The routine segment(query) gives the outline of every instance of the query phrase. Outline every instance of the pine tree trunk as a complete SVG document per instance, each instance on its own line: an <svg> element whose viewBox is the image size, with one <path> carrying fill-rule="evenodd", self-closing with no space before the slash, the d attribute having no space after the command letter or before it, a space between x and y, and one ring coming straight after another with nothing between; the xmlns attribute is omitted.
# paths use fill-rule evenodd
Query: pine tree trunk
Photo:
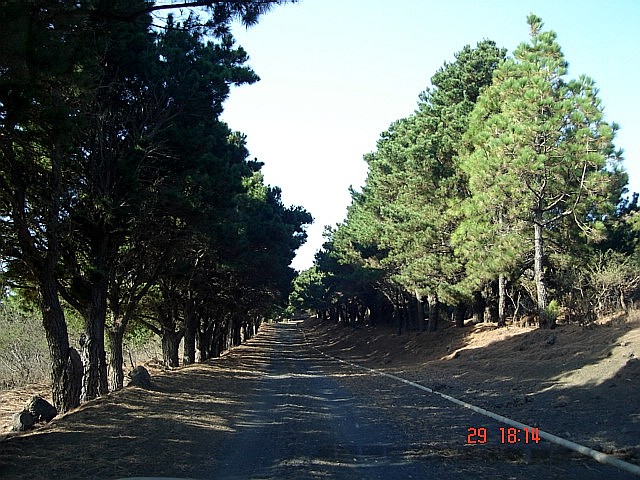
<svg viewBox="0 0 640 480"><path fill-rule="evenodd" d="M370 302L368 307L367 324L371 326L376 326L379 312L379 303L375 296L373 296Z"/></svg>
<svg viewBox="0 0 640 480"><path fill-rule="evenodd" d="M69 344L67 327L63 312L58 295L56 282L52 272L47 272L41 276L39 288L43 325L46 335L49 348L51 363L52 397L53 403L59 413L64 413L80 405L80 394L83 370L82 363L78 354Z"/></svg>
<svg viewBox="0 0 640 480"><path fill-rule="evenodd" d="M393 305L393 312L392 316L396 323L396 332L397 336L402 334L402 316L400 311L400 307L395 303Z"/></svg>
<svg viewBox="0 0 640 480"><path fill-rule="evenodd" d="M534 278L537 294L537 306L541 327L545 328L549 327L546 320L546 311L548 304L546 280L544 274L544 266L543 231L541 222L542 212L536 212L536 217L534 225Z"/></svg>
<svg viewBox="0 0 640 480"><path fill-rule="evenodd" d="M409 331L415 330L417 325L417 308L415 299L414 295L410 295L405 299L405 303L407 314L407 325Z"/></svg>
<svg viewBox="0 0 640 480"><path fill-rule="evenodd" d="M243 342L245 342L250 339L253 335L253 325L252 327L253 322L254 321L250 320L243 327Z"/></svg>
<svg viewBox="0 0 640 480"><path fill-rule="evenodd" d="M111 383L111 389L115 391L123 388L124 376L123 365L124 367L123 341L125 327L119 323L117 323L108 330L111 350L110 355Z"/></svg>
<svg viewBox="0 0 640 480"><path fill-rule="evenodd" d="M91 287L91 302L88 313L85 318L84 332L81 341L82 355L84 371L81 400L88 401L108 392L107 366L104 337L106 315L107 311L107 287L106 280L94 282Z"/></svg>
<svg viewBox="0 0 640 480"><path fill-rule="evenodd" d="M163 330L162 340L163 362L166 367L174 368L179 366L179 346L182 334L178 332L167 330Z"/></svg>
<svg viewBox="0 0 640 480"><path fill-rule="evenodd" d="M409 332L411 329L411 306L405 294L402 292L401 299L401 303L400 310L404 327L405 332Z"/></svg>
<svg viewBox="0 0 640 480"><path fill-rule="evenodd" d="M185 317L185 325L183 357L183 364L187 365L195 363L196 351L196 333L198 326L197 318L194 306L191 300L187 300L185 304L185 309L184 313Z"/></svg>
<svg viewBox="0 0 640 480"><path fill-rule="evenodd" d="M423 333L425 329L425 323L424 306L422 296L418 291L415 292L416 306L417 313L418 331Z"/></svg>
<svg viewBox="0 0 640 480"><path fill-rule="evenodd" d="M346 313L346 307L341 303L337 305L338 311L338 318L339 323L347 324L348 323L348 319Z"/></svg>
<svg viewBox="0 0 640 480"><path fill-rule="evenodd" d="M485 321L493 322L498 323L499 315L498 303L497 294L497 287L496 282L490 282L485 290L486 294Z"/></svg>
<svg viewBox="0 0 640 480"><path fill-rule="evenodd" d="M467 305L464 303L458 303L455 308L454 314L455 322L455 326L458 328L462 328L464 327L465 315L467 309Z"/></svg>
<svg viewBox="0 0 640 480"><path fill-rule="evenodd" d="M475 291L473 294L473 319L475 323L484 323L484 312L486 304L485 300L480 291Z"/></svg>
<svg viewBox="0 0 640 480"><path fill-rule="evenodd" d="M427 296L429 321L428 322L428 332L433 332L437 331L439 320L439 302L436 294L428 294Z"/></svg>
<svg viewBox="0 0 640 480"><path fill-rule="evenodd" d="M498 277L498 316L497 323L500 328L506 326L506 279L504 273L500 273ZM503 228L504 222L503 214L504 206L502 206L499 213L499 218L500 232L503 232L504 226Z"/></svg>
<svg viewBox="0 0 640 480"><path fill-rule="evenodd" d="M212 341L211 354L211 358L216 358L220 357L223 351L224 336L222 331L219 331L214 334Z"/></svg>
<svg viewBox="0 0 640 480"><path fill-rule="evenodd" d="M196 346L198 353L198 361L203 362L211 358L213 345L213 327L212 323L207 325L202 325L197 329L196 342Z"/></svg>
<svg viewBox="0 0 640 480"><path fill-rule="evenodd" d="M506 278L504 274L500 274L498 280L498 326L502 327L506 326Z"/></svg>
<svg viewBox="0 0 640 480"><path fill-rule="evenodd" d="M61 209L59 203L61 196L59 158L60 149L57 145L52 152L50 177L46 180L51 188L50 201L45 204L46 239L46 253L39 251L31 226L27 219L30 215L26 193L26 184L23 180L22 173L13 169L21 163L16 161L15 150L11 137L0 136L2 140L2 152L6 157L6 165L10 167L6 173L12 176L13 188L9 196L13 226L15 228L21 259L36 279L42 320L50 355L52 391L52 402L60 414L79 406L82 375L82 365L77 351L70 346L66 321L60 302L58 286L55 274L60 255L58 231ZM10 131L16 128L16 124L10 121L5 130Z"/></svg>
<svg viewBox="0 0 640 480"><path fill-rule="evenodd" d="M231 337L231 345L229 346L237 346L241 344L241 322L238 318L234 318L232 322Z"/></svg>

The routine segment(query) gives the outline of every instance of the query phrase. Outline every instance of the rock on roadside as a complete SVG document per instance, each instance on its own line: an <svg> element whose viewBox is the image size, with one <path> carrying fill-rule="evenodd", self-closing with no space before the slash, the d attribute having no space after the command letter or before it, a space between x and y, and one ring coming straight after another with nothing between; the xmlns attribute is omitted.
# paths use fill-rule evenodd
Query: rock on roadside
<svg viewBox="0 0 640 480"><path fill-rule="evenodd" d="M128 373L130 379L129 386L135 386L146 389L151 388L152 384L150 375L148 371L144 366L138 366Z"/></svg>
<svg viewBox="0 0 640 480"><path fill-rule="evenodd" d="M33 428L36 423L43 422L50 422L57 414L57 410L46 400L39 396L33 396L26 404L24 409L20 412L12 416L12 430L20 432L26 431Z"/></svg>
<svg viewBox="0 0 640 480"><path fill-rule="evenodd" d="M34 396L26 403L25 410L31 413L34 418L35 423L44 422L48 422L52 420L58 413L55 407L43 398L39 396Z"/></svg>
<svg viewBox="0 0 640 480"><path fill-rule="evenodd" d="M31 429L35 425L35 420L32 414L29 411L25 410L15 414L12 419L12 430L22 432Z"/></svg>

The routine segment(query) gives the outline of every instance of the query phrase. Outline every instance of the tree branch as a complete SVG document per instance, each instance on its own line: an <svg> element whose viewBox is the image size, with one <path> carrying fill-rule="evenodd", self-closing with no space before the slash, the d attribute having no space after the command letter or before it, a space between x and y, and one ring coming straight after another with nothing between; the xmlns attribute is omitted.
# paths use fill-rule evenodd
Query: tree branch
<svg viewBox="0 0 640 480"><path fill-rule="evenodd" d="M155 318L149 316L143 315L138 315L138 320L145 326L154 333L159 336L162 336L162 332L159 328L145 320L145 318L152 320L155 320Z"/></svg>
<svg viewBox="0 0 640 480"><path fill-rule="evenodd" d="M90 12L95 15L115 20L131 21L141 16L155 12L175 9L204 7L211 8L217 5L225 4L235 7L238 12L241 7L250 7L254 6L261 7L267 10L273 5L277 5L285 3L295 3L300 0L206 0L183 0L185 1L174 2L163 4L157 4L149 2L148 6L125 14L113 14Z"/></svg>

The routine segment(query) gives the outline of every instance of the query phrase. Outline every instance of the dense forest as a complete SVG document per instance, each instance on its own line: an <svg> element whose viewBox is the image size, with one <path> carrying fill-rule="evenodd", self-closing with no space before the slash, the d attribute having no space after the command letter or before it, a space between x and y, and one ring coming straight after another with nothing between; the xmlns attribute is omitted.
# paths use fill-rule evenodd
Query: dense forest
<svg viewBox="0 0 640 480"><path fill-rule="evenodd" d="M0 1L0 225L0 303L4 313L17 306L39 310L50 353L53 402L60 413L123 385L123 337L143 325L161 337L165 365L178 366L180 341L185 364L208 359L251 336L263 320L285 306L295 272L289 266L297 248L306 240L305 226L313 220L303 208L284 206L279 188L264 184L259 161L249 159L244 135L231 129L219 119L231 86L254 83L259 77L246 65L247 55L230 34L230 24L238 20L249 26L279 1L150 2L145 0L30 0L29 2ZM69 320L80 319L81 338L70 338Z"/></svg>
<svg viewBox="0 0 640 480"><path fill-rule="evenodd" d="M420 95L416 112L395 122L380 136L376 151L365 156L369 172L361 192L354 190L345 222L325 231L326 241L313 266L299 275L290 298L291 307L316 311L321 318L352 325L394 323L399 333L405 330L436 330L444 320L462 328L466 319L489 320L503 327L509 321L526 321L551 329L560 321L589 323L600 315L629 308L639 293L638 198L627 191L627 176L621 165L622 153L613 146L617 124L607 123L595 83L590 77L568 78L568 63L553 31L546 30L540 17L529 15L530 39L518 46L512 56L488 39L462 49L451 63L445 63L431 79L431 86Z"/></svg>

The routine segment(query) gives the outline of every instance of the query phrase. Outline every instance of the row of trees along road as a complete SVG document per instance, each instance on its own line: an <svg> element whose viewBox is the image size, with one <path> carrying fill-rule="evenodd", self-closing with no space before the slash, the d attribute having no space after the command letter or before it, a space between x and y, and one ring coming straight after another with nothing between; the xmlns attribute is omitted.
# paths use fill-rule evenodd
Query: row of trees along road
<svg viewBox="0 0 640 480"><path fill-rule="evenodd" d="M587 322L596 314L627 306L638 286L637 196L625 200L627 177L620 165L621 152L615 151L613 141L616 125L606 123L594 82L586 76L567 81L567 63L552 31L545 31L540 17L529 16L530 40L518 47L512 57L487 39L474 48L466 47L432 77L432 88L422 93L416 112L395 122L381 136L375 152L364 156L370 171L361 192L352 191L352 202L344 222L326 232L326 243L316 257L314 266L297 277L290 299L291 307L317 310L320 316L347 323L395 321L399 332L404 327L435 330L444 311L461 327L472 313L478 321L486 315L499 324L526 314L535 314L540 326L552 328L559 315Z"/></svg>
<svg viewBox="0 0 640 480"><path fill-rule="evenodd" d="M304 228L312 219L301 207L284 207L279 189L264 185L259 161L249 161L244 138L218 119L231 85L251 84L259 79L246 64L247 56L229 34L230 23L238 18L249 26L278 1L178 2L181 9L165 13L177 3L122 0L55 1L39 0L27 2L0 1L0 242L3 284L11 286L8 293L38 300L52 361L53 401L60 412L123 385L123 337L127 329L142 322L162 337L164 361L169 366L178 366L178 345L183 340L185 364L214 356L248 336L286 298L294 272L288 267L296 250L306 239ZM74 308L82 317L84 326L77 353L70 342L65 314Z"/></svg>

